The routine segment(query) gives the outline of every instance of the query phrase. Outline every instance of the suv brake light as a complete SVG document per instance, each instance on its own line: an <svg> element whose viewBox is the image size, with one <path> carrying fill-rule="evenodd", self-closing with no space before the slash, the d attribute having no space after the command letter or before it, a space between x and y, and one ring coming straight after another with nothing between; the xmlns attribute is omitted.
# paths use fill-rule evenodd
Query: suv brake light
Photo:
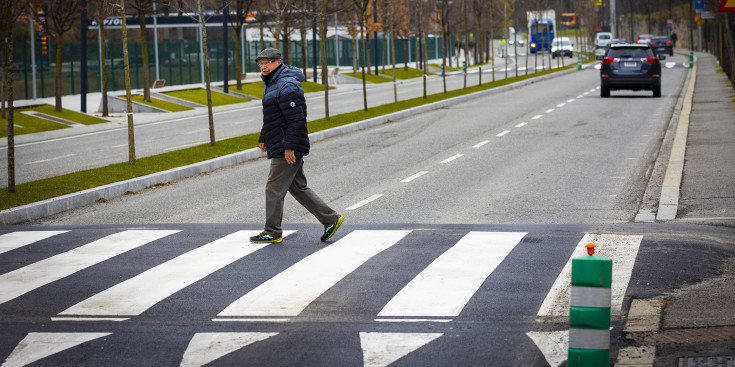
<svg viewBox="0 0 735 367"><path fill-rule="evenodd" d="M672 41L667 41L667 45L672 45Z"/></svg>
<svg viewBox="0 0 735 367"><path fill-rule="evenodd" d="M603 64L609 64L613 63L614 59L615 58L609 57L605 57L603 60Z"/></svg>
<svg viewBox="0 0 735 367"><path fill-rule="evenodd" d="M646 58L646 61L651 64L658 64L659 62L658 58L654 57L650 57Z"/></svg>

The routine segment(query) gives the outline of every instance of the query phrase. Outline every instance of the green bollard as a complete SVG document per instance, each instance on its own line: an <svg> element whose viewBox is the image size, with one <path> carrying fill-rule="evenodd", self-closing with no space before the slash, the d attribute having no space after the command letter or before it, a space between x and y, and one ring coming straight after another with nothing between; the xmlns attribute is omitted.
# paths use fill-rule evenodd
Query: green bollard
<svg viewBox="0 0 735 367"><path fill-rule="evenodd" d="M610 309L611 299L612 267L612 260L603 257L593 256L595 244L586 245L589 256L572 259L572 269L570 311L570 324L568 358L568 367L582 367L609 366L610 325L611 317Z"/></svg>
<svg viewBox="0 0 735 367"><path fill-rule="evenodd" d="M578 55L578 70L582 70L582 56L580 55Z"/></svg>
<svg viewBox="0 0 735 367"><path fill-rule="evenodd" d="M693 68L693 64L694 58L693 52L690 52L690 56L689 58L690 62L689 64L689 68Z"/></svg>

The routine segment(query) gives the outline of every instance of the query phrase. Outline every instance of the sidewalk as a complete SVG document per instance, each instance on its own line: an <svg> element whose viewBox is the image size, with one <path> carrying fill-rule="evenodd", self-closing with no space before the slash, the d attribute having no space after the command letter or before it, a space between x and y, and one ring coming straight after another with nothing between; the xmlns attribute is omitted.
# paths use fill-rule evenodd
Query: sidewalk
<svg viewBox="0 0 735 367"><path fill-rule="evenodd" d="M716 272L718 276L698 283L686 284L673 293L656 299L634 300L627 318L627 328L646 319L651 328L627 330L626 339L621 345L616 366L735 366L735 271L735 259L731 259ZM719 225L731 227L735 226L735 101L735 92L724 74L718 68L716 59L711 54L695 53L697 69L690 120L676 222Z"/></svg>

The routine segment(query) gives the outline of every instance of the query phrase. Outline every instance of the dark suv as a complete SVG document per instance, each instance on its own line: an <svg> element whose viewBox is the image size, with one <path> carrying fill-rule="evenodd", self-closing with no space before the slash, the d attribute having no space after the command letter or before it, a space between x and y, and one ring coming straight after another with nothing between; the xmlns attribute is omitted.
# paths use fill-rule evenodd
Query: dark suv
<svg viewBox="0 0 735 367"><path fill-rule="evenodd" d="M657 57L649 44L612 44L605 55L597 58L603 61L600 69L601 87L601 97L610 97L610 90L652 90L654 97L661 97L661 67L660 60L664 60L665 56L661 55Z"/></svg>
<svg viewBox="0 0 735 367"><path fill-rule="evenodd" d="M657 54L661 54L665 53L670 55L668 56L673 56L673 44L669 37L663 36L661 37L653 37L650 42L650 44L654 50Z"/></svg>

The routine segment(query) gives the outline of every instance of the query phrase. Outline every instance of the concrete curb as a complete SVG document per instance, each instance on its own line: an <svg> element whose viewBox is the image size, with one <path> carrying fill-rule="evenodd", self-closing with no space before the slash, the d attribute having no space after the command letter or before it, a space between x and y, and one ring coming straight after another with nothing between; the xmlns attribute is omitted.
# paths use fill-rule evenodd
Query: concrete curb
<svg viewBox="0 0 735 367"><path fill-rule="evenodd" d="M179 180L265 156L258 148L252 148L244 151L173 169L85 190L5 210L0 211L0 225L18 224L35 220L69 210L93 204L100 200L107 200L121 196L128 192L136 192L155 185ZM575 68L554 73L513 83L499 87L451 98L393 113L309 134L310 141L314 142L368 128L422 113L478 98L506 91L578 71Z"/></svg>
<svg viewBox="0 0 735 367"><path fill-rule="evenodd" d="M690 117L692 107L694 90L696 79L697 66L695 62L691 71L689 84L679 118L668 164L664 178L659 203L659 207L656 216L656 221L674 220L677 215L680 190L683 172L686 148Z"/></svg>

